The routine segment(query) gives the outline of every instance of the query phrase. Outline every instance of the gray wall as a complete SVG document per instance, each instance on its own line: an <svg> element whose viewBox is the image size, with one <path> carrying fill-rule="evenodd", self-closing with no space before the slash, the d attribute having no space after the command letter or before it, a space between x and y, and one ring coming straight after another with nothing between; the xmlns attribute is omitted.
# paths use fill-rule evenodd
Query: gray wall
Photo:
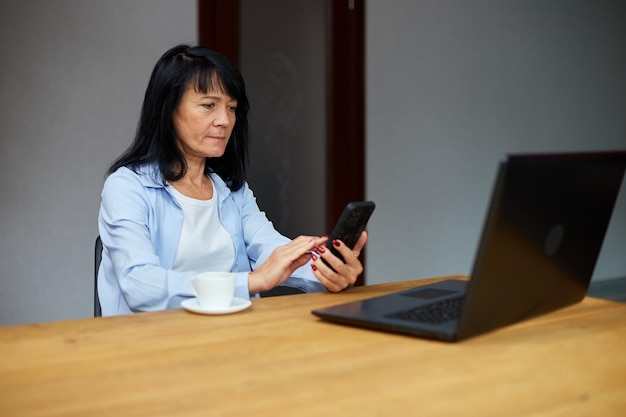
<svg viewBox="0 0 626 417"><path fill-rule="evenodd" d="M626 2L620 0L367 0L366 68L367 196L379 204L371 220L367 264L368 283L470 272L498 162L504 152L564 151L626 148ZM626 186L622 190L593 279L626 277Z"/></svg>
<svg viewBox="0 0 626 417"><path fill-rule="evenodd" d="M197 39L197 19L196 0L112 0L102 1L40 0L0 0L0 165L3 169L0 184L2 195L0 202L0 324L53 320L91 316L93 312L93 243L97 234L97 217L101 189L107 167L128 145L134 134L143 94L154 63L165 50L178 42L195 43Z"/></svg>
<svg viewBox="0 0 626 417"><path fill-rule="evenodd" d="M510 151L626 148L626 79L626 18L624 1L436 0L367 0L367 195L379 204L371 223L367 266L369 283L469 272L499 154ZM196 0L146 0L72 1L0 0L0 163L4 169L0 184L0 325L91 316L92 308L93 248L100 191L106 166L127 146L135 130L142 94L155 61L165 49L179 42L196 42ZM596 274L599 279L626 275L626 198L623 191ZM306 195L308 182L301 187Z"/></svg>

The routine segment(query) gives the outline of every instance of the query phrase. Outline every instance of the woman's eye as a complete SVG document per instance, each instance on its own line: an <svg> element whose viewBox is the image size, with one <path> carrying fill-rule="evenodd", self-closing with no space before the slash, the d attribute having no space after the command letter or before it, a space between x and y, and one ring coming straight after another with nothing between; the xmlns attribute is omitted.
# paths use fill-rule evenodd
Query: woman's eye
<svg viewBox="0 0 626 417"><path fill-rule="evenodd" d="M203 107L207 109L210 109L214 107L214 104L212 103L206 103L201 105L203 106Z"/></svg>
<svg viewBox="0 0 626 417"><path fill-rule="evenodd" d="M236 112L237 106L229 106L229 110L233 112Z"/></svg>

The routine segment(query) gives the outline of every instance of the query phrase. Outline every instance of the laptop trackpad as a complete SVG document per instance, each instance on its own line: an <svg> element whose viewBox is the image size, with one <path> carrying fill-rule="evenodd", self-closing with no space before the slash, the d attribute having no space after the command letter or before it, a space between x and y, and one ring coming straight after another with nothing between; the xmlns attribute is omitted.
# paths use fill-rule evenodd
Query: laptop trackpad
<svg viewBox="0 0 626 417"><path fill-rule="evenodd" d="M427 301L461 295L466 292L468 281L452 279L453 280L445 280L403 291L395 294L396 297L405 297Z"/></svg>
<svg viewBox="0 0 626 417"><path fill-rule="evenodd" d="M404 296L423 299L434 299L454 294L458 294L460 292L457 290L451 290L435 288L426 288L422 289L418 289L403 293L400 295Z"/></svg>

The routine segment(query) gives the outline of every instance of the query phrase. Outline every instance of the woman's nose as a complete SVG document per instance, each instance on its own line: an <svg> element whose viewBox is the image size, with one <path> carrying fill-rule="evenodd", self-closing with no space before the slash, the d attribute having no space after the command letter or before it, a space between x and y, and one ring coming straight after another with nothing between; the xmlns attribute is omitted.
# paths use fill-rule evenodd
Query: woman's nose
<svg viewBox="0 0 626 417"><path fill-rule="evenodd" d="M216 113L216 118L215 116L214 124L222 126L226 126L230 123L229 112L228 114L229 110L226 108L220 108Z"/></svg>

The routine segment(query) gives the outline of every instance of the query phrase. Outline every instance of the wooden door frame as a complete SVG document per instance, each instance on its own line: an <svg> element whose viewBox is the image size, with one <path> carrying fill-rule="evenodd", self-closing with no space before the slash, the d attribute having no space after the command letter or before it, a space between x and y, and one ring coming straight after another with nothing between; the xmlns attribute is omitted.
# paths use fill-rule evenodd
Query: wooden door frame
<svg viewBox="0 0 626 417"><path fill-rule="evenodd" d="M365 0L326 0L328 16L327 51L327 98L326 188L327 192L326 219L327 230L331 230L346 204L351 201L365 200L365 137L364 114L365 110L364 61ZM198 0L198 22L199 44L209 47L223 54L237 65L239 64L239 0ZM357 281L357 285L363 285L365 281L363 273ZM364 252L360 258L364 263Z"/></svg>
<svg viewBox="0 0 626 417"><path fill-rule="evenodd" d="M364 86L364 16L365 0L328 0L329 10L328 58L327 123L328 130L327 139L327 208L326 212L327 230L331 230L348 202L365 200L365 140L364 113L365 109ZM365 285L365 272L359 276L356 285ZM365 257L364 250L360 258L364 263Z"/></svg>
<svg viewBox="0 0 626 417"><path fill-rule="evenodd" d="M198 0L198 38L199 44L218 51L229 59L237 66L239 65L239 0Z"/></svg>

